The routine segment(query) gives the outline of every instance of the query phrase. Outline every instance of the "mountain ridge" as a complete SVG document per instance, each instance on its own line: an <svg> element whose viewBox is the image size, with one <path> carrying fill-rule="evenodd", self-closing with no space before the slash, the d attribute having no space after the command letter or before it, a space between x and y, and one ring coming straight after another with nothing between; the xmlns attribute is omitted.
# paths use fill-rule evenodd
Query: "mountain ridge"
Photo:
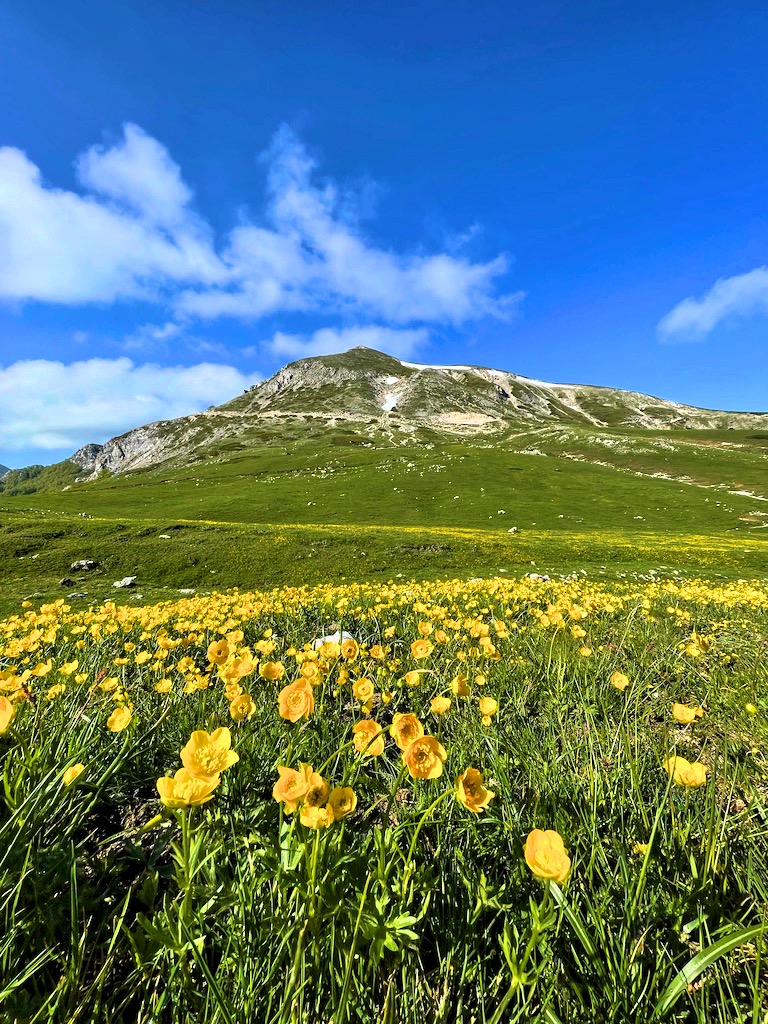
<svg viewBox="0 0 768 1024"><path fill-rule="evenodd" d="M649 431L768 428L768 413L734 412L704 409L635 392L594 385L552 383L497 369L467 364L423 364L399 358L359 345L343 353L306 357L290 362L270 377L221 405L175 419L153 421L112 438L102 445L86 444L64 462L73 466L75 483L95 479L104 473L118 474L165 464L187 464L218 456L224 451L242 449L304 436L318 423L362 444L416 444L470 437L500 440L515 432L547 427L584 428L598 433L613 428ZM35 467L42 484L46 477Z"/></svg>

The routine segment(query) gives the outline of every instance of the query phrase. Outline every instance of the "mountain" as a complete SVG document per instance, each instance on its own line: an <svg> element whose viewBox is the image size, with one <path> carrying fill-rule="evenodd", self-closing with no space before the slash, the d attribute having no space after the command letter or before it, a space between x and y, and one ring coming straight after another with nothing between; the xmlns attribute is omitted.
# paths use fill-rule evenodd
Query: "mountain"
<svg viewBox="0 0 768 1024"><path fill-rule="evenodd" d="M103 472L119 473L166 463L178 466L261 444L267 438L289 441L314 423L366 444L382 439L403 444L472 436L494 441L512 433L539 427L579 427L597 431L624 428L646 431L768 428L768 413L725 412L702 409L637 393L597 386L547 383L504 371L469 365L446 366L416 364L359 346L344 353L297 360L229 402L189 416L148 424L108 441L104 446L88 445L72 458L84 472L79 479L93 479Z"/></svg>
<svg viewBox="0 0 768 1024"><path fill-rule="evenodd" d="M4 475L10 471L8 467L1 465L0 466L0 477L4 476Z"/></svg>

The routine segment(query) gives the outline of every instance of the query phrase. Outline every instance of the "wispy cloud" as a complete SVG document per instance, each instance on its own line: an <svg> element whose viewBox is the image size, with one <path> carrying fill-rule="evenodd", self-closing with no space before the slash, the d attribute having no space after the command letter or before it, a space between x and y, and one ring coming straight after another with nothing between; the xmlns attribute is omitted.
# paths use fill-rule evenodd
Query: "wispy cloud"
<svg viewBox="0 0 768 1024"><path fill-rule="evenodd" d="M745 316L757 313L768 313L768 267L760 267L744 274L721 279L701 298L688 297L677 305L659 322L658 329L661 335L668 340L699 340L708 334L723 320L732 316Z"/></svg>
<svg viewBox="0 0 768 1024"><path fill-rule="evenodd" d="M508 319L523 296L500 291L500 280L509 267L503 253L486 262L475 262L455 252L396 252L373 244L361 233L359 210L368 201L319 178L316 164L292 129L282 126L263 157L269 173L263 214L233 227L217 251L211 228L193 207L193 193L166 148L135 125L127 124L115 145L89 148L75 163L81 192L65 191L45 184L39 169L18 148L0 148L0 299L76 304L138 299L153 301L176 317L213 318L227 316L249 320L294 310L359 320L370 318L394 325L460 324L483 317Z"/></svg>
<svg viewBox="0 0 768 1024"><path fill-rule="evenodd" d="M102 442L131 428L159 419L168 419L198 411L227 400L260 379L257 375L244 374L232 367L204 362L190 367L137 364L125 357L116 359L91 359L69 364L46 360L25 360L0 368L0 451L23 451L29 449L64 450L68 453L89 442Z"/></svg>

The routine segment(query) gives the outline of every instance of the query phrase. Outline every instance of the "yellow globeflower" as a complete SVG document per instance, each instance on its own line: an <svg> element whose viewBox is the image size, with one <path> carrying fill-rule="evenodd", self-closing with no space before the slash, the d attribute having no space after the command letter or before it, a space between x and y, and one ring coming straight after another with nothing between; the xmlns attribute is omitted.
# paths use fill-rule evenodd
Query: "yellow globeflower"
<svg viewBox="0 0 768 1024"><path fill-rule="evenodd" d="M616 671L615 670L610 677L609 681L612 686L621 691L625 690L630 684L629 677L623 673Z"/></svg>
<svg viewBox="0 0 768 1024"><path fill-rule="evenodd" d="M456 779L458 800L470 811L477 814L488 806L490 800L494 798L495 793L485 788L482 773L473 768L469 768Z"/></svg>
<svg viewBox="0 0 768 1024"><path fill-rule="evenodd" d="M107 721L107 727L110 731L115 732L123 731L130 723L132 719L132 710L127 704L112 712Z"/></svg>
<svg viewBox="0 0 768 1024"><path fill-rule="evenodd" d="M401 756L412 778L434 779L439 777L443 771L443 764L447 758L447 752L436 738L429 736L423 736L412 741Z"/></svg>
<svg viewBox="0 0 768 1024"><path fill-rule="evenodd" d="M413 641L411 645L411 653L414 659L419 660L425 659L432 653L434 646L431 641L423 638L420 638Z"/></svg>
<svg viewBox="0 0 768 1024"><path fill-rule="evenodd" d="M0 734L4 734L8 729L15 714L15 707L8 698L4 696L0 696Z"/></svg>
<svg viewBox="0 0 768 1024"><path fill-rule="evenodd" d="M535 876L544 880L551 880L561 884L566 881L570 872L571 862L565 849L562 837L555 830L546 830L534 829L527 838L524 850L524 854L527 865Z"/></svg>
<svg viewBox="0 0 768 1024"><path fill-rule="evenodd" d="M437 696L431 701L430 709L433 714L441 715L448 711L452 703L451 699L444 696Z"/></svg>
<svg viewBox="0 0 768 1024"><path fill-rule="evenodd" d="M471 691L470 686L469 688L467 677L462 674L458 674L451 682L451 691L457 696L466 697L470 695Z"/></svg>
<svg viewBox="0 0 768 1024"><path fill-rule="evenodd" d="M354 812L357 805L357 798L352 788L348 787L335 787L330 793L328 800L328 808L332 811L335 822Z"/></svg>
<svg viewBox="0 0 768 1024"><path fill-rule="evenodd" d="M479 708L482 715L486 717L492 717L498 710L498 703L496 699L490 696L486 696L479 699Z"/></svg>
<svg viewBox="0 0 768 1024"><path fill-rule="evenodd" d="M284 766L278 766L279 777L273 788L273 797L276 801L285 803L285 811L288 815L293 813L301 800L305 797L310 787L313 770L311 764L301 763L298 771Z"/></svg>
<svg viewBox="0 0 768 1024"><path fill-rule="evenodd" d="M690 706L679 703L673 703L671 710L673 716L676 721L682 724L689 724L695 721L696 718L703 716L704 712L703 708L696 706Z"/></svg>
<svg viewBox="0 0 768 1024"><path fill-rule="evenodd" d="M684 758L677 756L671 756L663 762L663 767L676 783L689 787L698 787L706 783L708 770L707 766L700 762L690 762Z"/></svg>
<svg viewBox="0 0 768 1024"><path fill-rule="evenodd" d="M360 649L358 643L354 638L348 637L341 643L341 653L343 658L348 661L353 661L358 657Z"/></svg>
<svg viewBox="0 0 768 1024"><path fill-rule="evenodd" d="M220 782L220 775L200 777L193 776L186 768L182 767L175 774L173 778L163 777L158 779L156 784L162 804L170 808L182 808L200 805L212 799L213 792Z"/></svg>
<svg viewBox="0 0 768 1024"><path fill-rule="evenodd" d="M334 823L334 815L333 810L329 807L309 806L303 805L300 814L300 820L303 825L309 828L317 830L328 827Z"/></svg>
<svg viewBox="0 0 768 1024"><path fill-rule="evenodd" d="M303 718L308 718L314 710L315 702L311 684L306 679L298 679L281 690L278 696L279 716L294 723Z"/></svg>
<svg viewBox="0 0 768 1024"><path fill-rule="evenodd" d="M353 693L354 697L364 703L370 701L374 694L375 690L373 682L370 678L365 677L361 677L354 682L353 687Z"/></svg>
<svg viewBox="0 0 768 1024"><path fill-rule="evenodd" d="M217 665L222 665L226 663L230 653L229 645L225 639L220 639L209 644L207 651L207 657L210 662Z"/></svg>
<svg viewBox="0 0 768 1024"><path fill-rule="evenodd" d="M231 734L228 728L222 727L210 733L204 730L197 730L192 733L189 740L180 752L182 763L192 777L202 779L208 779L218 775L239 761L239 755L231 749Z"/></svg>
<svg viewBox="0 0 768 1024"><path fill-rule="evenodd" d="M270 681L276 681L282 679L285 673L284 665L280 662L267 661L260 666L259 673L261 677Z"/></svg>
<svg viewBox="0 0 768 1024"><path fill-rule="evenodd" d="M243 721L252 715L256 709L256 705L250 694L242 693L232 700L229 708L231 717L236 721Z"/></svg>
<svg viewBox="0 0 768 1024"><path fill-rule="evenodd" d="M81 773L85 770L85 765L81 763L73 765L64 771L62 777L62 781L63 785L68 786L78 778Z"/></svg>
<svg viewBox="0 0 768 1024"><path fill-rule="evenodd" d="M421 673L417 670L411 670L404 675L404 680L407 686L412 687L418 686L421 680Z"/></svg>
<svg viewBox="0 0 768 1024"><path fill-rule="evenodd" d="M408 713L396 713L393 717L392 725L390 727L390 732L398 746L401 750L405 750L410 743L424 735L424 728L422 724L415 715Z"/></svg>
<svg viewBox="0 0 768 1024"><path fill-rule="evenodd" d="M365 719L356 723L353 727L354 746L357 751L368 756L378 756L382 754L385 748L385 739L381 726L377 723L370 719Z"/></svg>
<svg viewBox="0 0 768 1024"><path fill-rule="evenodd" d="M311 772L307 791L303 799L303 807L319 807L325 804L328 798L329 792L329 784L318 772Z"/></svg>

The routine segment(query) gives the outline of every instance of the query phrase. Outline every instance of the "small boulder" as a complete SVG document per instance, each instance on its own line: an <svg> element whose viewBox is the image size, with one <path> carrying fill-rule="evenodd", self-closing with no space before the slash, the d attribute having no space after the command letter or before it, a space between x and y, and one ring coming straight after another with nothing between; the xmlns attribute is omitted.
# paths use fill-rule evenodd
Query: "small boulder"
<svg viewBox="0 0 768 1024"><path fill-rule="evenodd" d="M97 560L86 558L75 561L70 568L74 571L89 571L98 568L100 564Z"/></svg>
<svg viewBox="0 0 768 1024"><path fill-rule="evenodd" d="M138 576L127 576L120 580L113 583L113 588L128 588L133 586Z"/></svg>
<svg viewBox="0 0 768 1024"><path fill-rule="evenodd" d="M71 587L75 585L75 581L68 577L63 577L59 582L59 586L64 587Z"/></svg>

